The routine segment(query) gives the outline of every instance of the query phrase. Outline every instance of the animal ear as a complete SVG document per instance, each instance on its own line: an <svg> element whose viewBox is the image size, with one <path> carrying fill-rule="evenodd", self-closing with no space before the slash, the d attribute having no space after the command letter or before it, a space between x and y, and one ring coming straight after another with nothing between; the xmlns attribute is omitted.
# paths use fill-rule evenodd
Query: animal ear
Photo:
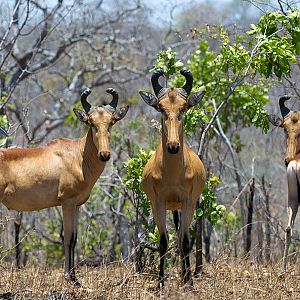
<svg viewBox="0 0 300 300"><path fill-rule="evenodd" d="M114 121L116 122L124 118L128 111L129 107L129 105L127 105L127 106L119 108L117 108L114 114Z"/></svg>
<svg viewBox="0 0 300 300"><path fill-rule="evenodd" d="M188 107L192 107L196 105L204 96L206 92L207 91L200 91L194 94L189 98L187 102L188 106Z"/></svg>
<svg viewBox="0 0 300 300"><path fill-rule="evenodd" d="M282 127L283 121L284 120L276 115L272 114L271 114L269 115L268 116L269 122L275 126L278 127Z"/></svg>
<svg viewBox="0 0 300 300"><path fill-rule="evenodd" d="M82 110L74 108L73 109L73 110L77 118L82 122L88 125L92 124L90 123L88 115Z"/></svg>
<svg viewBox="0 0 300 300"><path fill-rule="evenodd" d="M144 102L150 106L151 106L158 110L158 101L156 97L150 93L145 92L141 91L139 91L139 93L141 97L144 101Z"/></svg>

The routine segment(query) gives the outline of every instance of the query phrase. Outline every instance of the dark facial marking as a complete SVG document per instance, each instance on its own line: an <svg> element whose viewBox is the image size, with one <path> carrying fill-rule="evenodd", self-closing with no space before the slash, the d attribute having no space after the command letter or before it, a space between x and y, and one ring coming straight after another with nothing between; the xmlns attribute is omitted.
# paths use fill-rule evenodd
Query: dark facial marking
<svg viewBox="0 0 300 300"><path fill-rule="evenodd" d="M168 146L168 152L171 154L177 154L179 151L179 147L180 149L179 145L177 146Z"/></svg>

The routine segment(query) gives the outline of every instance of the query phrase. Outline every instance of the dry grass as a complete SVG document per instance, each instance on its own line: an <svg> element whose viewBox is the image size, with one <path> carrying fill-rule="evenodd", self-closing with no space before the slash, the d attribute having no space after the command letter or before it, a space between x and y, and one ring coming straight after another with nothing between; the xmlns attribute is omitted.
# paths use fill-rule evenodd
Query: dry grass
<svg viewBox="0 0 300 300"><path fill-rule="evenodd" d="M195 299L244 299L258 300L277 299L300 299L300 264L290 265L288 272L283 279L278 278L279 266L266 266L244 261L237 261L230 263L226 260L221 260L205 266L203 275L194 280L194 286L193 290L181 287L177 268L168 269L165 288L163 292L159 292L154 289L156 282L155 278L147 274L135 274L132 265L125 265L117 264L96 268L80 267L77 271L78 278L84 287L77 289L67 283L63 278L62 270L50 270L43 268L33 268L27 267L23 270L9 269L0 269L0 299L123 299L186 299L190 300Z"/></svg>

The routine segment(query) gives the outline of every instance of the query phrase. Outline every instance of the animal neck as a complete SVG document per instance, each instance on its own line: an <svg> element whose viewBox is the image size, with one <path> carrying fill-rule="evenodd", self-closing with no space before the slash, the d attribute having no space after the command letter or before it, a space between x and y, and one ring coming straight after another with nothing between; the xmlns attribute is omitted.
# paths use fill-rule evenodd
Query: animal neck
<svg viewBox="0 0 300 300"><path fill-rule="evenodd" d="M92 127L90 127L86 135L80 140L81 144L82 166L84 179L91 182L93 184L95 183L103 171L103 170L105 166L105 162L102 162L98 157L98 151L94 143L94 139L93 135L94 135Z"/></svg>
<svg viewBox="0 0 300 300"><path fill-rule="evenodd" d="M164 126L162 126L162 137L161 141L162 153L162 159L163 167L170 172L174 172L178 169L182 169L182 168L184 164L184 145L183 128L181 128L179 138L180 146L179 151L175 154L173 154L168 151L167 142L167 134L165 130ZM170 173L173 174L175 173Z"/></svg>

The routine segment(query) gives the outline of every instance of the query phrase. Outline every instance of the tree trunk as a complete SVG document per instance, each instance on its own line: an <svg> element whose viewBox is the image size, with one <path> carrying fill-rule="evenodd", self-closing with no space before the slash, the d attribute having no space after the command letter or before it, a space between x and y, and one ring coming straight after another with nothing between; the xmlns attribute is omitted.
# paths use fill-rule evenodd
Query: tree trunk
<svg viewBox="0 0 300 300"><path fill-rule="evenodd" d="M14 222L15 236L15 252L16 264L17 268L21 268L22 267L21 260L21 254L22 250L20 242L20 230L22 219L23 213L21 212L19 213L18 213Z"/></svg>
<svg viewBox="0 0 300 300"><path fill-rule="evenodd" d="M266 234L266 243L265 258L267 262L270 262L271 258L271 227L270 223L271 217L269 203L269 199L266 198Z"/></svg>
<svg viewBox="0 0 300 300"><path fill-rule="evenodd" d="M123 260L125 259L127 263L130 256L130 247L131 249L130 238L128 229L130 226L128 220L127 220L124 218L122 218L121 227L120 241L122 245L122 256Z"/></svg>
<svg viewBox="0 0 300 300"><path fill-rule="evenodd" d="M220 121L218 115L216 115L216 122L221 136L227 145L230 152L233 164L233 169L235 174L235 178L237 183L238 190L238 194L240 194L243 188L242 187L242 179L238 170L241 169L238 167L242 165L240 160L239 160L236 152L232 146L230 140L226 135L223 129ZM245 230L246 226L246 211L244 202L244 196L242 195L241 194L239 199L240 205L241 215L242 231L241 229L242 235L242 240L244 249L245 251L246 245L246 234ZM215 111L217 111L217 107L214 99L212 100Z"/></svg>
<svg viewBox="0 0 300 300"><path fill-rule="evenodd" d="M136 272L141 272L142 268L141 258L142 256L141 250L142 251L141 247L139 245L139 236L138 238L139 230L139 199L137 199L136 204L136 216L134 230L134 256L135 268Z"/></svg>
<svg viewBox="0 0 300 300"><path fill-rule="evenodd" d="M111 245L108 256L108 262L112 262L116 261L116 245L118 244L120 236L122 221L123 217L122 212L123 214L123 209L125 204L125 200L123 197L119 197L119 201L117 209L118 210L114 210L110 209L114 212L114 216L113 223L115 224L114 229L114 233L112 237L111 244Z"/></svg>
<svg viewBox="0 0 300 300"><path fill-rule="evenodd" d="M211 260L210 249L211 240L212 228L213 230L212 225L209 221L205 220L204 223L203 229L204 235L205 253L205 259L208 264Z"/></svg>
<svg viewBox="0 0 300 300"><path fill-rule="evenodd" d="M202 216L196 218L195 232L196 240L196 263L195 270L194 274L195 276L202 272L203 267L202 250L202 236L203 222L203 218ZM199 199L197 203L197 208L201 207L200 206Z"/></svg>
<svg viewBox="0 0 300 300"><path fill-rule="evenodd" d="M256 179L252 178L252 182L250 186L250 194L247 205L248 213L247 220L246 239L246 255L249 255L249 253L251 249L251 238L253 218L253 204L254 196L255 184L255 180Z"/></svg>
<svg viewBox="0 0 300 300"><path fill-rule="evenodd" d="M271 183L269 183L269 187L267 189L264 176L263 174L262 179L262 187L265 199L265 224L266 243L265 254L265 258L266 262L270 262L271 258L271 223L270 225L271 220L271 216L269 202L269 197L271 189Z"/></svg>
<svg viewBox="0 0 300 300"><path fill-rule="evenodd" d="M258 209L256 213L257 217L257 231L258 247L258 252L256 256L258 264L259 263L261 263L263 259L263 235L262 218L261 209Z"/></svg>

